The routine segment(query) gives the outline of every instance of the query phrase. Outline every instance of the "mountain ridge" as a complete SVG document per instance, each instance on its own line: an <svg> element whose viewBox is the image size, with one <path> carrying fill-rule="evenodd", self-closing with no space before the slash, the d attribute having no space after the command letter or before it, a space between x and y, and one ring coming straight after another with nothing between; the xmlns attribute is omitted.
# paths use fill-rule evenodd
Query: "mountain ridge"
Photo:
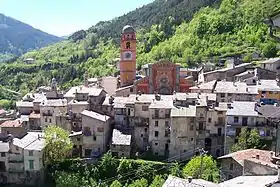
<svg viewBox="0 0 280 187"><path fill-rule="evenodd" d="M0 54L5 55L15 56L19 56L29 51L34 49L38 49L54 43L58 42L62 40L62 38L47 33L30 25L18 20L0 13Z"/></svg>

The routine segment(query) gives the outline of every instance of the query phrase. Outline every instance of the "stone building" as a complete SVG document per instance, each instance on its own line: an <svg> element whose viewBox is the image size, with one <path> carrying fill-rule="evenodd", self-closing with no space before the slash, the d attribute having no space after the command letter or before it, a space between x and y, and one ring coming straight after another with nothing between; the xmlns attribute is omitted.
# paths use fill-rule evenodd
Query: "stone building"
<svg viewBox="0 0 280 187"><path fill-rule="evenodd" d="M226 118L227 126L226 130L227 142L226 141L227 153L231 147L230 142L234 142L234 141L241 131L241 128L246 128L249 130L253 129L257 129L262 139L269 140L271 144L269 145L267 142L267 146L274 147L272 143L273 138L276 137L276 128L272 121L276 119L279 119L280 115L280 107L272 105L264 105L254 102L240 102L235 101L231 105L226 114Z"/></svg>
<svg viewBox="0 0 280 187"><path fill-rule="evenodd" d="M76 132L72 131L69 136L71 140L71 141L73 144L72 157L83 157L83 136L82 131L78 132Z"/></svg>
<svg viewBox="0 0 280 187"><path fill-rule="evenodd" d="M77 132L82 130L82 118L81 114L84 110L88 110L89 109L89 105L88 101L80 101L73 99L68 104L68 108L69 122L72 130Z"/></svg>
<svg viewBox="0 0 280 187"><path fill-rule="evenodd" d="M149 119L149 143L151 147L154 154L156 155L165 156L169 156L170 139L171 117L171 109L174 107L172 97L168 98L168 97L161 97L160 95L156 95L155 98L149 107L150 116Z"/></svg>
<svg viewBox="0 0 280 187"><path fill-rule="evenodd" d="M243 82L234 82L222 81L218 81L214 90L214 94L215 92L217 96L217 102L223 102L242 101L256 101L256 97L258 94L257 86L253 85L254 86L250 86Z"/></svg>
<svg viewBox="0 0 280 187"><path fill-rule="evenodd" d="M246 175L273 175L277 174L277 166L272 161L273 152L265 150L251 149L246 149L248 150L244 150L231 153L227 155L222 156L217 159L219 159L221 163L221 167L222 179L224 180L228 180L239 176Z"/></svg>
<svg viewBox="0 0 280 187"><path fill-rule="evenodd" d="M5 142L0 142L0 155L1 153L0 160L0 183L3 184L7 183L7 180L9 168L9 143Z"/></svg>
<svg viewBox="0 0 280 187"><path fill-rule="evenodd" d="M258 92L257 99L265 104L270 104L279 103L280 99L280 84L279 80L260 80L257 82Z"/></svg>
<svg viewBox="0 0 280 187"><path fill-rule="evenodd" d="M81 113L82 117L83 139L83 156L88 157L98 157L102 155L103 153L107 151L109 145L109 141L111 134L111 118L108 116L97 113L92 111L85 110Z"/></svg>
<svg viewBox="0 0 280 187"><path fill-rule="evenodd" d="M111 146L110 148L113 156L120 157L124 157L129 158L131 153L131 135L129 134L122 133L122 132L116 129L114 129L112 135L112 141Z"/></svg>
<svg viewBox="0 0 280 187"><path fill-rule="evenodd" d="M261 64L260 66L261 68L269 70L275 72L279 73L280 62L280 58L271 58L269 59L264 61L259 64Z"/></svg>
<svg viewBox="0 0 280 187"><path fill-rule="evenodd" d="M49 125L58 125L60 124L56 124L56 118L62 114L68 113L67 112L67 100L65 99L53 99L51 100L45 100L40 104L40 108L41 126L43 128L47 127Z"/></svg>
<svg viewBox="0 0 280 187"><path fill-rule="evenodd" d="M186 107L180 107L180 106L172 108L171 111L171 120L170 141L169 157L174 159L175 160L179 160L187 158L189 158L195 154L196 144L196 131L195 127L196 115L196 106L194 105L190 105Z"/></svg>

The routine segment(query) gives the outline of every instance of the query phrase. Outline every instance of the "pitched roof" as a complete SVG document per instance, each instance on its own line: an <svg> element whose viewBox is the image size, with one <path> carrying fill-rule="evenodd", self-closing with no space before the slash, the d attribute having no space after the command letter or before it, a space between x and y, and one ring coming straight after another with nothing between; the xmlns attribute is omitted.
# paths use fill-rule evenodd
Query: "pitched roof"
<svg viewBox="0 0 280 187"><path fill-rule="evenodd" d="M103 90L104 89L96 86L89 87L85 87L84 85L80 86L76 86L71 88L64 96L65 97L75 97L75 93L77 92L78 93L85 93L89 95L90 96L99 96Z"/></svg>
<svg viewBox="0 0 280 187"><path fill-rule="evenodd" d="M214 80L212 81L200 84L196 86L190 87L190 90L195 89L207 90L211 90L215 88L214 87L216 80Z"/></svg>
<svg viewBox="0 0 280 187"><path fill-rule="evenodd" d="M263 187L267 185L276 181L277 181L277 177L276 175L274 176L240 176L226 181L219 184L220 186L221 187Z"/></svg>
<svg viewBox="0 0 280 187"><path fill-rule="evenodd" d="M245 149L247 150L243 150L235 152L219 157L218 159L232 158L233 159L241 165L243 166L244 164L244 160L250 160L255 161L255 160L257 157L258 154L259 156L258 160L261 161L273 164L271 162L271 157L272 151L263 150L255 149Z"/></svg>
<svg viewBox="0 0 280 187"><path fill-rule="evenodd" d="M42 106L47 106L58 107L62 107L67 106L67 100L65 99L47 99L49 100L45 100L39 105Z"/></svg>
<svg viewBox="0 0 280 187"><path fill-rule="evenodd" d="M94 119L105 122L109 120L110 118L109 116L97 113L92 111L84 110L81 114Z"/></svg>
<svg viewBox="0 0 280 187"><path fill-rule="evenodd" d="M189 105L188 107L175 107L171 109L171 117L196 117L196 106Z"/></svg>
<svg viewBox="0 0 280 187"><path fill-rule="evenodd" d="M42 149L42 145L43 145L42 141L44 141L44 139L38 137L42 137L44 134L41 132L28 132L26 135L21 138L14 138L13 140L13 144L21 148L32 150L38 150Z"/></svg>
<svg viewBox="0 0 280 187"><path fill-rule="evenodd" d="M270 64L280 62L280 58L271 58L262 62L260 63L265 64Z"/></svg>
<svg viewBox="0 0 280 187"><path fill-rule="evenodd" d="M256 111L255 110L255 102L239 101L233 101L235 102L231 103L231 108L228 108L226 115L233 116L258 116L258 112Z"/></svg>
<svg viewBox="0 0 280 187"><path fill-rule="evenodd" d="M22 121L19 119L15 119L17 120L10 120L6 121L0 125L0 127L21 127L22 125Z"/></svg>
<svg viewBox="0 0 280 187"><path fill-rule="evenodd" d="M268 105L256 104L256 109L259 115L260 116L270 118L280 118L280 107L278 106L272 105Z"/></svg>
<svg viewBox="0 0 280 187"><path fill-rule="evenodd" d="M278 82L275 80L259 80L258 85L258 90L263 91L280 91L280 86L278 86Z"/></svg>
<svg viewBox="0 0 280 187"><path fill-rule="evenodd" d="M16 107L33 107L34 106L33 102L21 101L17 102L16 103Z"/></svg>
<svg viewBox="0 0 280 187"><path fill-rule="evenodd" d="M218 81L216 87L214 91L216 93L228 93L245 94L258 94L257 86L249 86L244 82L238 82L222 81Z"/></svg>
<svg viewBox="0 0 280 187"><path fill-rule="evenodd" d="M167 179L163 185L162 187L219 187L219 184L214 183L201 179L192 179L190 183L187 179L184 179L177 177L169 175Z"/></svg>
<svg viewBox="0 0 280 187"><path fill-rule="evenodd" d="M131 143L131 135L125 134L123 134L123 133L116 129L113 130L112 140L112 144L115 145L130 145Z"/></svg>

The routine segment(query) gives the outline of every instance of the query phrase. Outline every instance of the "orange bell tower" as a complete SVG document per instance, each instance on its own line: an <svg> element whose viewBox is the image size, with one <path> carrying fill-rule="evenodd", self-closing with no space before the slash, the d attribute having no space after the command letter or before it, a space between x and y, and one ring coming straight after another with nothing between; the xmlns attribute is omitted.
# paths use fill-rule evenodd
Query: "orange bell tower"
<svg viewBox="0 0 280 187"><path fill-rule="evenodd" d="M122 87L132 85L134 81L136 78L136 33L133 27L132 27L128 25L123 28L122 32L121 45L120 64L120 86Z"/></svg>

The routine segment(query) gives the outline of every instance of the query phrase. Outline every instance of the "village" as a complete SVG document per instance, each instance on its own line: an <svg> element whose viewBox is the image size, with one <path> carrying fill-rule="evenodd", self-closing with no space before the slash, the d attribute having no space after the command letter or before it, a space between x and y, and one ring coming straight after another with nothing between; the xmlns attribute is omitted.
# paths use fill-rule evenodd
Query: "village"
<svg viewBox="0 0 280 187"><path fill-rule="evenodd" d="M119 70L119 76L92 78L85 74L83 84L73 87L68 90L59 90L59 84L54 76L50 84L37 88L34 92L26 94L22 99L16 103L16 111L9 113L4 110L0 111L1 122L0 147L1 154L0 161L1 180L8 183L19 183L28 176L31 180L37 180L43 167L44 135L42 130L51 125L59 126L70 133L70 138L73 143L72 157L98 159L109 150L116 158L139 158L146 153L150 153L155 157L165 157L169 162L188 160L204 151L221 161L221 170L224 181L245 175L253 176L262 175L258 179L265 183L269 183L276 179L278 171L277 159L277 126L280 119L280 68L280 58L272 58L256 63L244 63L240 60L235 58L225 58L225 67L219 68L210 63L204 63L200 67L192 69L182 67L175 63L165 60L143 66L141 70L136 71L136 32L131 26L125 26L122 31L120 60L117 66ZM237 140L242 128L249 130L257 129L262 139L266 141L268 146L266 150L250 149L231 153L231 148ZM169 179L173 181L184 179Z"/></svg>

